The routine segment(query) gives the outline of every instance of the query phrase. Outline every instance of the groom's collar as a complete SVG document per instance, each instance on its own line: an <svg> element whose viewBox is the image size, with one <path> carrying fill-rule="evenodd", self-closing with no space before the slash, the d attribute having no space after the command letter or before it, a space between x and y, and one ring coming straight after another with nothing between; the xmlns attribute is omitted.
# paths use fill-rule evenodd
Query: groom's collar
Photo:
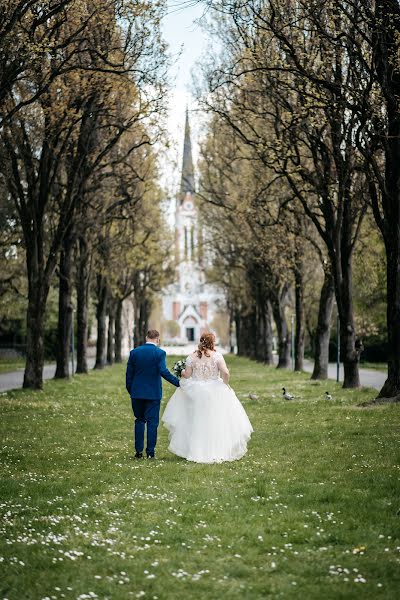
<svg viewBox="0 0 400 600"><path fill-rule="evenodd" d="M151 341L146 341L145 344L151 344L157 346L157 344Z"/></svg>

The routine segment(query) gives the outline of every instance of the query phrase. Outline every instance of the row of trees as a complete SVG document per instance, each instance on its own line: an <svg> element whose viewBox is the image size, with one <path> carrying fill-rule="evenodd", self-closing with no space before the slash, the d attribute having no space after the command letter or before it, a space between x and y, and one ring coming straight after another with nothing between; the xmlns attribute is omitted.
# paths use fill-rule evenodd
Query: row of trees
<svg viewBox="0 0 400 600"><path fill-rule="evenodd" d="M213 19L212 34L218 38L220 52L211 54L204 66L206 93L200 88L199 98L210 117L201 170L202 193L208 204L204 217L213 228L220 272L226 285L232 317L236 321L239 351L271 363L271 317L275 320L279 341L279 366L286 366L289 358L289 335L284 311L292 288L296 313L296 367L301 369L304 346L305 317L304 288L311 256L318 257L324 277L320 296L315 343L316 360L313 377L326 377L330 322L335 299L339 317L345 388L359 386L359 361L363 346L356 330L353 295L353 258L360 235L371 213L384 242L387 270L388 378L379 396L391 398L400 396L400 112L399 108L400 62L399 58L400 12L399 2L359 0L260 0L241 3L226 0L216 3L208 1Z"/></svg>
<svg viewBox="0 0 400 600"><path fill-rule="evenodd" d="M88 316L90 293L96 296L97 342L96 367L121 358L121 322L122 300L134 293L136 335L139 340L147 324L152 296L168 274L167 249L168 239L164 234L153 146L160 139L166 82L167 59L159 28L163 9L160 3L123 0L40 0L15 2L0 0L0 181L2 205L2 257L6 267L0 283L0 291L4 294L24 280L21 276L20 255L24 252L25 264L22 274L27 277L27 336L24 387L41 388L44 357L44 326L49 290L58 281L59 302L57 348L57 377L68 377L73 293L77 303L77 372L87 372Z"/></svg>

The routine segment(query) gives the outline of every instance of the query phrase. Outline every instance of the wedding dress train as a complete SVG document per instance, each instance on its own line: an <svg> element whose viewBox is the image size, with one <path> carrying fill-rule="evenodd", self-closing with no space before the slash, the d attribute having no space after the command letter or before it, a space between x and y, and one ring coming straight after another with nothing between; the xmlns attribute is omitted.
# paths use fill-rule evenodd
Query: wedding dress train
<svg viewBox="0 0 400 600"><path fill-rule="evenodd" d="M203 355L200 359L196 353L186 359L186 372L192 373L189 379L181 378L180 383L167 405L162 420L169 432L169 451L190 461L201 463L213 463L240 459L247 451L247 444L253 429L244 409L234 392L221 378L221 374L227 380L229 374L223 356L217 352L210 352L210 356Z"/></svg>

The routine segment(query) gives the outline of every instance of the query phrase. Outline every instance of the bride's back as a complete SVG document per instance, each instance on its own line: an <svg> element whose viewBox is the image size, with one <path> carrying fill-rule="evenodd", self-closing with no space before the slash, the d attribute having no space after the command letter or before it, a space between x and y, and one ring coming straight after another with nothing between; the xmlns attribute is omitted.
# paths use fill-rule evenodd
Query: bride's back
<svg viewBox="0 0 400 600"><path fill-rule="evenodd" d="M225 379L224 375L229 373L222 355L218 352L208 350L207 355L204 351L201 357L199 357L197 351L189 356L186 361L186 365L191 368L191 375L193 379L200 380L215 380L219 378L220 371L224 379Z"/></svg>

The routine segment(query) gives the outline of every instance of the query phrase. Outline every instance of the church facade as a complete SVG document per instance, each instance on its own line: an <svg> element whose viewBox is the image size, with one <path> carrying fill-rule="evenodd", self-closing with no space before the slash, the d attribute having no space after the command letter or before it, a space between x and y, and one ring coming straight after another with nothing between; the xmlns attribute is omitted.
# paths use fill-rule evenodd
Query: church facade
<svg viewBox="0 0 400 600"><path fill-rule="evenodd" d="M164 327L163 339L172 343L185 344L197 341L202 333L213 330L212 323L216 317L218 310L223 304L224 297L221 291L214 285L206 281L205 271L207 264L207 255L204 251L203 244L203 232L199 218L195 188L195 181L188 111L186 113L184 144L180 189L175 201L175 222L174 226L175 242L175 258L176 270L175 281L164 292L162 300ZM176 323L175 327L167 327L170 322Z"/></svg>

